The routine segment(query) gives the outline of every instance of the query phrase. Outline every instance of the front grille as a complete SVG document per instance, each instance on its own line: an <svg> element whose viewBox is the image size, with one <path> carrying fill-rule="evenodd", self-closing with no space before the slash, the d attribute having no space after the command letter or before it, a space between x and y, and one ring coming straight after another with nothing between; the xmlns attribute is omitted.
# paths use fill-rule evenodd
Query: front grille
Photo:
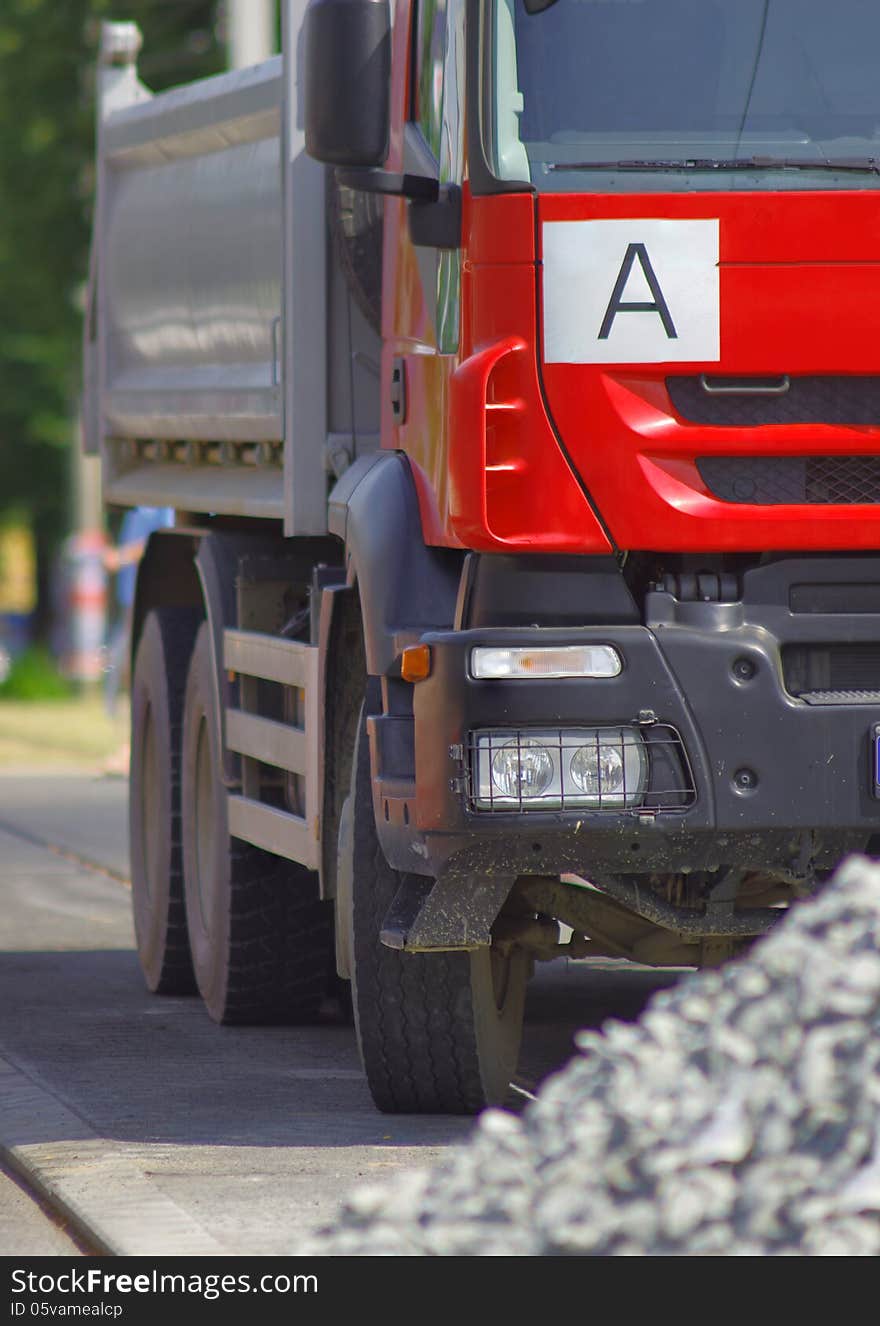
<svg viewBox="0 0 880 1326"><path fill-rule="evenodd" d="M818 424L880 426L880 376L815 376L772 378L740 378L703 376L668 376L666 384L673 407L681 417L691 422L715 426L744 428L771 425Z"/></svg>
<svg viewBox="0 0 880 1326"><path fill-rule="evenodd" d="M880 502L880 456L847 456L833 455L800 457L732 456L701 457L696 460L697 471L711 493L721 500L735 504L772 505L868 505Z"/></svg>
<svg viewBox="0 0 880 1326"><path fill-rule="evenodd" d="M782 648L782 660L784 684L789 693L815 704L842 703L868 703L880 684L880 643L788 644ZM833 694L860 697L834 701L828 697Z"/></svg>
<svg viewBox="0 0 880 1326"><path fill-rule="evenodd" d="M588 740L575 729L537 729L474 731L468 737L468 792L471 808L480 812L526 813L540 811L617 814L640 814L685 809L696 802L696 790L690 764L680 735L672 726L657 723L646 729L634 725L589 729L594 735ZM641 740L646 763L644 775L635 786L625 780L613 788L600 788L590 804L584 804L583 793L573 794L562 771L568 769L575 753L586 746L597 749L606 743L618 747L626 770L626 753L636 733ZM536 742L546 749L555 766L555 775L547 791L535 796L505 794L495 783L491 775L492 764L499 751L514 747L518 760L527 744L531 752Z"/></svg>

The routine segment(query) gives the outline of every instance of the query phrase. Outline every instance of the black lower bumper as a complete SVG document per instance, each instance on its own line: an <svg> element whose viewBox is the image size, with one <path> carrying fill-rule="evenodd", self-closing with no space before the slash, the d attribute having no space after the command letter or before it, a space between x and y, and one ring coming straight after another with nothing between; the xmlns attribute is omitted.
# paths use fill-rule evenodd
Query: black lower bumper
<svg viewBox="0 0 880 1326"><path fill-rule="evenodd" d="M414 718L387 716L371 719L377 816L382 845L393 867L416 874L606 874L692 871L730 866L787 871L799 877L833 865L849 850L863 850L880 827L880 801L875 794L874 726L880 721L880 701L811 703L786 691L781 661L783 647L809 641L880 642L880 613L792 612L790 587L803 581L802 563L790 562L784 575L775 568L756 573L747 596L737 603L680 603L667 593L648 594L646 625L552 629L504 628L427 634L432 656L431 676L414 686ZM635 725L649 738L654 722L678 733L694 791L688 803L669 808L656 799L624 809L480 810L475 803L471 749L474 733L487 729L535 729ZM476 681L471 675L470 654L475 645L534 645L540 644L612 644L624 661L619 677L593 679ZM827 592L816 600L827 609L840 559L828 559L820 576ZM399 753L413 748L414 767Z"/></svg>

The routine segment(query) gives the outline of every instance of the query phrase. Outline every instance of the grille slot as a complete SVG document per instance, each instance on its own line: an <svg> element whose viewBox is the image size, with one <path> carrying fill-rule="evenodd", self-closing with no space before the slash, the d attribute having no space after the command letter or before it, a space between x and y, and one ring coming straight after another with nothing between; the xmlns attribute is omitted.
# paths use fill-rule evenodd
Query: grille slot
<svg viewBox="0 0 880 1326"><path fill-rule="evenodd" d="M832 705L880 705L880 691L855 690L851 691L823 691L805 692L799 697L808 704L817 706Z"/></svg>
<svg viewBox="0 0 880 1326"><path fill-rule="evenodd" d="M872 505L880 502L880 456L848 456L835 455L802 457L718 456L696 458L696 465L701 478L713 495L729 503L760 505Z"/></svg>
<svg viewBox="0 0 880 1326"><path fill-rule="evenodd" d="M876 643L785 645L782 650L783 679L787 692L813 704L871 702L858 698L834 700L829 696L874 695L880 686L880 642Z"/></svg>
<svg viewBox="0 0 880 1326"><path fill-rule="evenodd" d="M779 378L713 377L709 378L710 390L706 390L700 376L670 376L665 381L673 407L682 418L694 423L737 428L806 423L873 426L880 426L880 376L807 376L790 378L785 392L770 390Z"/></svg>
<svg viewBox="0 0 880 1326"><path fill-rule="evenodd" d="M480 760L490 770L495 754L512 744L519 748L540 733L540 741L550 753L558 768L586 743L582 735L576 738L564 730L543 728L470 733L468 739L468 795L471 808L480 813L572 812L582 815L593 814L637 815L658 811L683 810L695 803L697 796L693 775L683 742L677 730L664 723L641 729L631 726L642 738L647 759L647 774L644 789L640 791L624 786L598 797L599 804L584 805L583 801L565 790L562 780L554 780L553 788L545 795L532 797L506 795L496 789L490 773L488 781L488 797L480 794ZM620 732L622 724L612 728L594 727L596 747L609 742L609 732Z"/></svg>

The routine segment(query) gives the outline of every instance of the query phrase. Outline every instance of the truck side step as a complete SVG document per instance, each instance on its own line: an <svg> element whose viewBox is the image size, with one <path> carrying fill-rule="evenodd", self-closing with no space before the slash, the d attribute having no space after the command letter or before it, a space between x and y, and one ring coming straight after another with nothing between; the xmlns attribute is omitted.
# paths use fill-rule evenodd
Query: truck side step
<svg viewBox="0 0 880 1326"><path fill-rule="evenodd" d="M320 861L318 775L319 727L318 704L318 649L310 645L252 631L228 630L224 632L224 667L239 676L239 708L226 709L226 745L242 757L242 795L229 795L229 834L317 871ZM260 765L267 765L296 776L303 793L304 814L296 814L260 800ZM260 680L276 683L302 693L296 697L297 723L269 719L257 713Z"/></svg>
<svg viewBox="0 0 880 1326"><path fill-rule="evenodd" d="M299 862L311 869L317 869L317 847L309 830L306 819L242 796L231 795L228 802L229 826L230 834L262 848L276 855Z"/></svg>
<svg viewBox="0 0 880 1326"><path fill-rule="evenodd" d="M296 728L238 710L229 709L226 716L226 739L228 747L244 756L256 759L286 770L305 775L307 771L306 733L300 728Z"/></svg>
<svg viewBox="0 0 880 1326"><path fill-rule="evenodd" d="M224 633L224 664L227 669L246 676L278 682L282 684L307 689L310 678L311 665L317 663L317 649L304 644L256 632L226 629Z"/></svg>

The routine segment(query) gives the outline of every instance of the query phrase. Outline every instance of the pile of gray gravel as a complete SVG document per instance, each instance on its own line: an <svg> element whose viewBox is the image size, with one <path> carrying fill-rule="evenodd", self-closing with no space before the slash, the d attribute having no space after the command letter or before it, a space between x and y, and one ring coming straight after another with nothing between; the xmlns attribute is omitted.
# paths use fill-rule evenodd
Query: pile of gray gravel
<svg viewBox="0 0 880 1326"><path fill-rule="evenodd" d="M777 929L742 958L720 969L695 974L653 998L636 1025L608 1022L601 1031L578 1036L579 1056L544 1085L537 1100L519 1118L495 1109L482 1114L471 1140L436 1168L356 1191L342 1209L336 1227L313 1240L308 1252L329 1255L778 1255L868 1255L880 1253L880 867L853 858L816 899L799 904Z"/></svg>

